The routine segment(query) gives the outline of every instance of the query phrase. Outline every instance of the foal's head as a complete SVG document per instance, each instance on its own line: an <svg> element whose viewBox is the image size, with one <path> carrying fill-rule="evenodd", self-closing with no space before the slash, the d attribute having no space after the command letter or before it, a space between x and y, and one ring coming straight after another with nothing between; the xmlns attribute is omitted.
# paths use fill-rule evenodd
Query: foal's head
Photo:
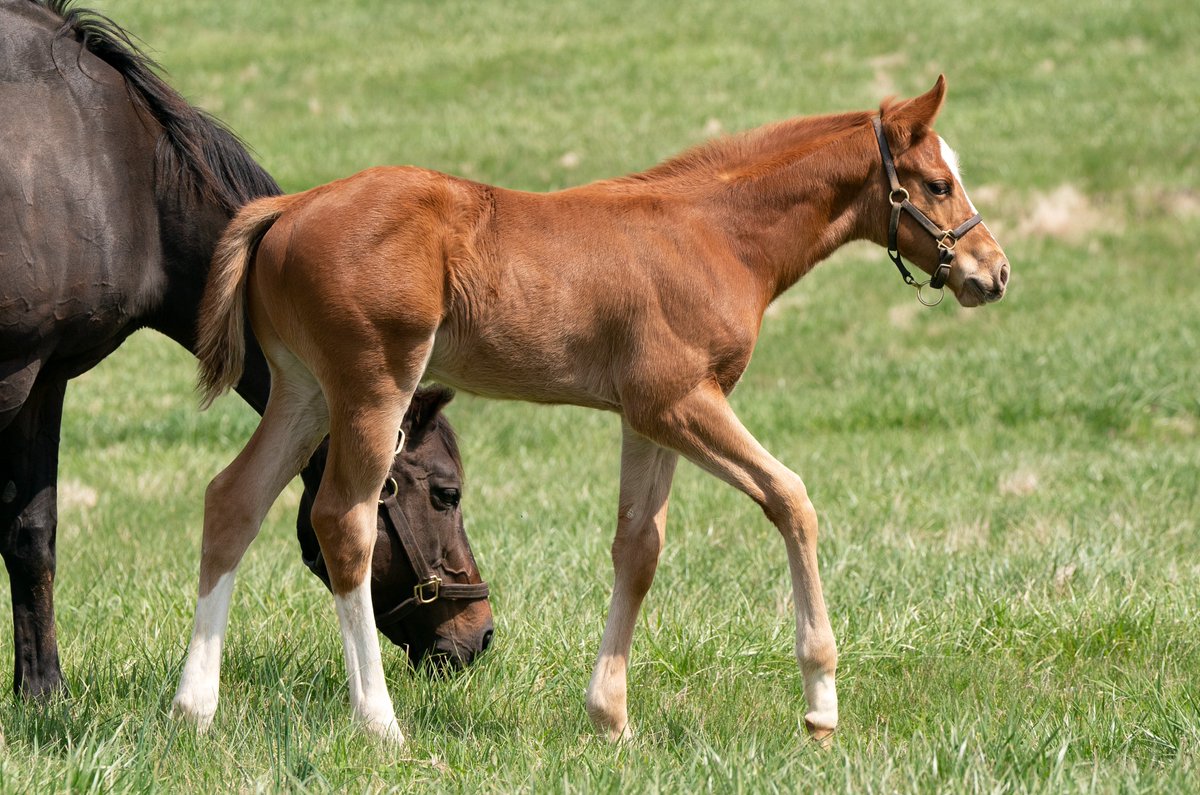
<svg viewBox="0 0 1200 795"><path fill-rule="evenodd" d="M393 463L386 491L395 491L403 515L420 549L422 560L415 568L398 534L380 515L372 562L372 600L377 617L412 598L420 580L416 567L436 574L444 584L460 586L482 582L463 524L460 502L463 491L463 469L453 430L441 411L455 394L444 386L418 389L402 424L405 435L404 450ZM458 667L469 663L490 644L493 633L492 613L487 598L440 598L426 604L412 605L401 620L380 627L380 631L395 644L406 647L410 659L415 665L424 658ZM313 496L307 489L302 499L297 526L304 562L329 587L329 578L310 519ZM312 457L319 472L324 472L327 442ZM431 593L418 588L417 592L427 597Z"/></svg>
<svg viewBox="0 0 1200 795"><path fill-rule="evenodd" d="M931 127L945 99L945 80L940 76L934 87L925 94L903 102L885 101L879 113L894 159L900 184L907 191L910 201L941 229L952 230L977 213L962 185L955 153ZM980 224L964 234L954 245L955 255L947 284L962 306L970 307L998 300L1004 296L1010 270L1006 255L985 225ZM917 223L907 212L901 216L898 240L899 251L932 275L937 266L939 252L937 239ZM886 175L880 168L878 195L889 196L890 189Z"/></svg>

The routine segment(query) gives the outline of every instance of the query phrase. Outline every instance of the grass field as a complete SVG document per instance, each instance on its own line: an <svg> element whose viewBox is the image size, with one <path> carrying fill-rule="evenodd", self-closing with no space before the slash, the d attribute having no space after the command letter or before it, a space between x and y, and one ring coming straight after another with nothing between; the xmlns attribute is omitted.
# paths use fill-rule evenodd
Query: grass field
<svg viewBox="0 0 1200 795"><path fill-rule="evenodd" d="M640 736L622 747L592 737L582 703L612 584L608 552L615 512L620 425L610 414L458 398L448 410L460 433L468 477L465 511L477 558L493 589L497 643L474 668L445 680L408 673L398 650L384 649L389 684L408 744L400 754L367 741L350 726L340 643L330 598L301 565L292 527L299 490L282 497L239 573L215 728L201 739L168 717L194 609L203 487L248 438L257 418L233 397L200 415L188 355L145 332L71 388L64 431L57 601L61 649L72 696L45 707L0 698L0 789L11 792L297 790L789 792L1185 792L1200 782L1200 156L1197 142L1200 8L1191 0L960 4L729 2L194 2L110 1L100 6L150 44L184 94L229 122L289 191L382 163L416 163L511 187L547 190L643 168L720 130L734 131L792 115L875 107L886 94L923 92L944 71L951 91L938 130L959 150L971 193L1014 264L1009 297L987 310L921 309L879 249L853 246L819 268L774 305L733 405L764 444L805 478L821 518L821 568L840 655L841 730L828 753L805 741L785 557L778 535L749 500L686 464L676 477L666 551L635 638L630 711ZM0 661L12 659L11 633L1 632Z"/></svg>

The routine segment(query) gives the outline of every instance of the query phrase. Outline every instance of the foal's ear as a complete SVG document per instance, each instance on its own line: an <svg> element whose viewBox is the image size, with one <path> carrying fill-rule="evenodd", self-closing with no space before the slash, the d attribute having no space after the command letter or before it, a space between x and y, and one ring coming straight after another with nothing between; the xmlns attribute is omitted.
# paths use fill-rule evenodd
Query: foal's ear
<svg viewBox="0 0 1200 795"><path fill-rule="evenodd" d="M940 75L932 88L924 94L906 101L885 100L880 109L880 114L889 138L889 142L898 153L908 147L914 139L919 138L931 130L934 121L944 104L946 89L945 75Z"/></svg>

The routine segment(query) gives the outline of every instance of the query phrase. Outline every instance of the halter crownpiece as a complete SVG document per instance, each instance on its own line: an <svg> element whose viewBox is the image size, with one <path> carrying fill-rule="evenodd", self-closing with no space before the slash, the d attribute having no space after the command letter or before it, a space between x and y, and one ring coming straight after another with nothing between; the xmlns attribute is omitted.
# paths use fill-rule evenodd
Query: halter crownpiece
<svg viewBox="0 0 1200 795"><path fill-rule="evenodd" d="M936 301L925 301L921 289L927 285L936 290L942 290L949 276L951 266L956 255L955 248L957 241L983 220L978 212L957 227L951 230L942 230L910 201L908 191L900 185L893 160L880 117L873 117L872 121L883 164L889 183L890 190L888 198L891 205L887 252L889 257L897 267L905 283L917 289L919 301L927 306L933 306L940 303L942 296L940 292ZM936 240L939 252L937 270L927 282L918 282L904 265L898 247L898 232L902 210L906 212Z"/></svg>

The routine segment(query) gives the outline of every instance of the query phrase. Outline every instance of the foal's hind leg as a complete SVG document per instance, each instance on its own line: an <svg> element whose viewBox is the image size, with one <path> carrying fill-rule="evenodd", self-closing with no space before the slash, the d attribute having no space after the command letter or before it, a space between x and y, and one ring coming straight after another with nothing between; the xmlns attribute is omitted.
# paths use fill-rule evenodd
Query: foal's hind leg
<svg viewBox="0 0 1200 795"><path fill-rule="evenodd" d="M678 455L641 436L623 422L623 434L618 522L612 552L615 576L614 590L600 650L586 698L587 711L594 725L613 740L632 735L627 714L627 670L633 630L641 603L653 580L664 539L668 498Z"/></svg>
<svg viewBox="0 0 1200 795"><path fill-rule="evenodd" d="M195 722L203 732L211 723L218 701L220 660L236 569L269 509L284 487L300 470L326 432L327 416L319 385L297 361L285 353L286 367L272 363L272 388L262 420L251 440L234 461L209 484L206 494L199 591L193 635L172 709Z"/></svg>
<svg viewBox="0 0 1200 795"><path fill-rule="evenodd" d="M801 479L769 454L741 424L716 384L703 384L667 410L642 419L642 432L664 445L676 449L695 464L738 488L757 502L782 535L787 550L796 611L796 654L803 676L808 709L804 720L814 739L825 740L837 725L837 701L834 681L837 657L835 643L825 607L817 566L817 516Z"/></svg>

